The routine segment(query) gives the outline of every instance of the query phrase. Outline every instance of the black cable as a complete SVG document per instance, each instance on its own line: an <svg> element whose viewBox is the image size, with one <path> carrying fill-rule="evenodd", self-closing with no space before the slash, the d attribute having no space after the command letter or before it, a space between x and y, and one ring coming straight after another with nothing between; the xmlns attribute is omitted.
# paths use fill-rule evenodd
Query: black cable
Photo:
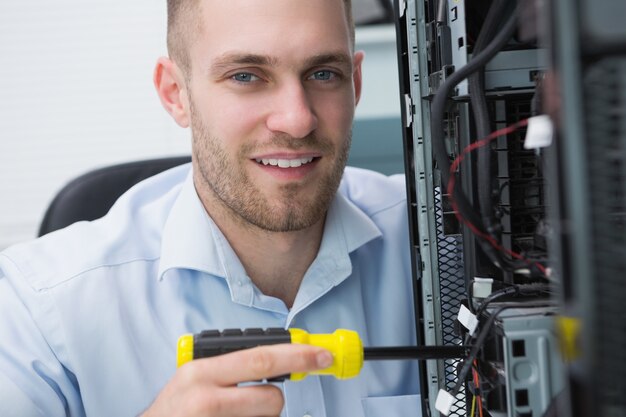
<svg viewBox="0 0 626 417"><path fill-rule="evenodd" d="M537 296L543 293L549 293L552 287L545 283L533 283L531 284L506 284L506 287L493 292L482 301L477 309L473 309L473 301L472 297L473 291L473 287L471 284L469 290L470 298L468 302L470 312L479 320L489 304L499 299L509 295L516 297L519 296ZM465 337L463 343L466 346L470 344L471 338L472 336L468 333Z"/></svg>
<svg viewBox="0 0 626 417"><path fill-rule="evenodd" d="M475 316L479 319L489 305L491 303L498 299L502 298L509 295L514 297L521 296L538 296L543 293L548 293L552 287L545 283L534 283L530 284L522 284L512 285L494 292L487 296L476 311Z"/></svg>
<svg viewBox="0 0 626 417"><path fill-rule="evenodd" d="M473 283L476 281L473 281L469 283L468 288L468 293L467 306L469 310L472 314L475 314L475 308L473 302Z"/></svg>
<svg viewBox="0 0 626 417"><path fill-rule="evenodd" d="M489 318L486 323L482 328L477 339L468 356L463 363L463 365L457 377L457 381L451 393L455 398L464 383L475 358L477 357L478 352L484 343L486 339L490 329L498 315L503 311L505 307L501 307L493 314Z"/></svg>
<svg viewBox="0 0 626 417"><path fill-rule="evenodd" d="M431 105L432 135L433 150L436 161L440 169L443 185L448 184L450 176L450 163L446 149L443 134L443 121L448 96L456 85L473 73L481 68L503 48L515 32L517 25L517 9L504 25L503 30L499 32L489 44L466 65L453 73L442 83L434 97ZM467 198L458 186L452 192L460 213L470 222L482 232L486 234L485 226ZM512 265L509 261L501 257L499 253L487 242L483 239L478 239L480 246L494 264L499 266Z"/></svg>
<svg viewBox="0 0 626 417"><path fill-rule="evenodd" d="M480 210L484 224L488 232L493 232L492 220L493 216L491 180L491 148L487 146L477 149L477 167L476 171L477 181L478 206ZM481 138L487 137L491 131L491 124L485 94L484 70L472 73L468 78L469 91L476 130L476 137ZM472 51L474 55L480 53L494 36L502 18L503 13L510 2L503 0L495 0L490 7Z"/></svg>
<svg viewBox="0 0 626 417"><path fill-rule="evenodd" d="M479 320L487 307L491 302L507 295L519 294L519 285L511 285L504 288L494 292L485 298L476 311L469 310ZM472 337L468 332L465 338L464 337L463 345L469 345ZM473 304L471 298L469 304ZM470 284L470 290L472 287ZM470 297L473 295L470 293Z"/></svg>
<svg viewBox="0 0 626 417"><path fill-rule="evenodd" d="M515 295L519 294L519 285L514 285L502 289L498 291L494 292L484 299L480 306L476 311L475 317L480 318L483 313L491 302L508 295Z"/></svg>

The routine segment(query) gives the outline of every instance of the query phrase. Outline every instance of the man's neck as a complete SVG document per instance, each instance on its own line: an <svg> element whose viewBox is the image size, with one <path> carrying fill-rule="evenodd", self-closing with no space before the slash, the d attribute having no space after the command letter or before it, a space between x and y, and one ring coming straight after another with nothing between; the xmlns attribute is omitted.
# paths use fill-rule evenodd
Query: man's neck
<svg viewBox="0 0 626 417"><path fill-rule="evenodd" d="M321 241L324 221L322 220L306 230L280 233L263 231L258 229L251 229L241 230L236 227L219 226L241 261L248 275L263 294L281 299L287 307L291 308L305 273L317 255Z"/></svg>
<svg viewBox="0 0 626 417"><path fill-rule="evenodd" d="M325 215L313 225L305 229L289 232L271 232L245 222L235 214L217 201L203 201L205 208L220 230L224 235L242 263L247 274L263 294L281 299L287 307L291 308L305 273L316 257L321 243L325 220Z"/></svg>

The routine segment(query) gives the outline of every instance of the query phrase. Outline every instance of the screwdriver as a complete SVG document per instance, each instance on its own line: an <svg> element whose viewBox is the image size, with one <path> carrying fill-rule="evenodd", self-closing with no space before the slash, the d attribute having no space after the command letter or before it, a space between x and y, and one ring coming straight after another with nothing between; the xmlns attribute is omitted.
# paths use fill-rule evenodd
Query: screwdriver
<svg viewBox="0 0 626 417"><path fill-rule="evenodd" d="M331 334L311 334L301 329L267 328L269 329L252 328L246 329L206 330L196 334L185 334L179 338L177 348L177 366L179 367L191 360L214 356L259 346L285 343L308 344L325 348L331 352L334 358L332 366L310 373L316 375L332 375L339 379L346 379L358 376L365 360L434 359L451 359L467 357L470 347L464 346L403 346L381 347L364 347L358 333L352 330L340 329ZM294 381L303 380L308 373L293 373L289 376L272 379L279 380L287 378Z"/></svg>

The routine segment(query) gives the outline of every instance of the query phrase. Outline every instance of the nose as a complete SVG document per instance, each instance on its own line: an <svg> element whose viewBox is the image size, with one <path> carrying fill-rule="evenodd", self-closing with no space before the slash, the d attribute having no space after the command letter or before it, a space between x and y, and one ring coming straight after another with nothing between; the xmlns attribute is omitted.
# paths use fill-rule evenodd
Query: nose
<svg viewBox="0 0 626 417"><path fill-rule="evenodd" d="M294 82L277 88L276 94L272 98L273 102L270 105L271 111L267 118L266 123L268 129L273 132L277 133L281 132L289 135L295 138L304 138L317 128L318 121L309 96L303 85L299 82Z"/></svg>

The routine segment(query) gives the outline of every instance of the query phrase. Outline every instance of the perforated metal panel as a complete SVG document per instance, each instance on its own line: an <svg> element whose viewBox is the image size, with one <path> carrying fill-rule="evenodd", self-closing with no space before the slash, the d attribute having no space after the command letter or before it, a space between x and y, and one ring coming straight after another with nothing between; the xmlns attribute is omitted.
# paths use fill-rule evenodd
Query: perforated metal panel
<svg viewBox="0 0 626 417"><path fill-rule="evenodd" d="M441 322L441 337L444 345L457 345L461 343L460 338L454 332L456 319L461 301L465 298L466 291L463 274L463 263L462 240L460 235L448 235L444 234L443 219L444 213L440 188L435 188L435 216L437 228L437 242L439 277ZM457 381L457 370L461 360L445 360L444 365L444 383L447 390L451 392ZM465 396L465 390L461 389L451 409L450 416L463 416L467 415Z"/></svg>

